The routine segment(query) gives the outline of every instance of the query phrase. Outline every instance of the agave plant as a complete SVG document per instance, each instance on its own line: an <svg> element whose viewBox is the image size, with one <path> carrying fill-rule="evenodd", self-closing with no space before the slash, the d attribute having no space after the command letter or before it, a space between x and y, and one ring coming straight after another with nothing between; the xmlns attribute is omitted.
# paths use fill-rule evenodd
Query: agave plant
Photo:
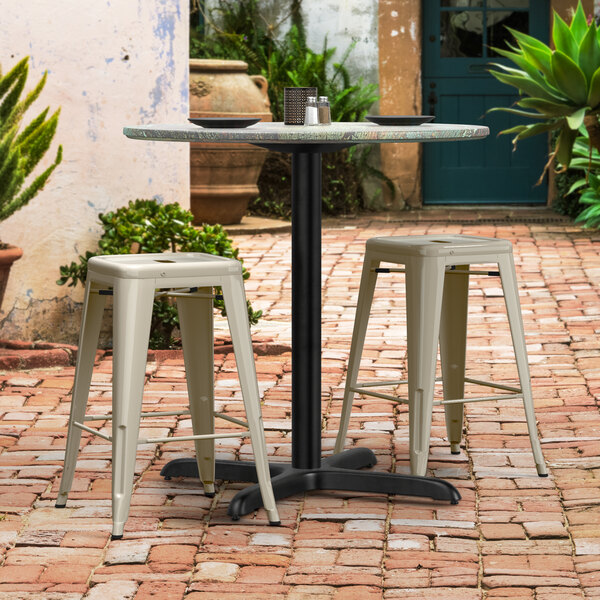
<svg viewBox="0 0 600 600"><path fill-rule="evenodd" d="M600 32L592 18L589 23L580 0L569 25L554 11L552 37L555 50L533 37L509 28L517 45L508 44L510 50L494 48L498 54L511 60L517 68L498 63L491 64L499 70L490 69L490 73L501 82L517 88L522 96L515 104L520 108L500 107L493 109L542 120L536 123L516 126L499 133L504 134L516 134L512 141L515 145L519 140L555 130L559 130L557 141L545 171L554 158L566 170L571 161L574 143L580 127L584 125L589 135L589 148L600 149L600 125L598 121L600 110Z"/></svg>
<svg viewBox="0 0 600 600"><path fill-rule="evenodd" d="M19 62L4 76L0 73L0 222L7 218L30 201L41 189L62 158L62 148L60 145L53 163L30 182L26 183L27 178L33 171L49 148L56 130L60 109L48 117L49 108L45 109L27 125L21 129L24 113L39 96L45 84L47 73L44 74L33 90L21 100L21 95L24 89L28 74L28 56Z"/></svg>

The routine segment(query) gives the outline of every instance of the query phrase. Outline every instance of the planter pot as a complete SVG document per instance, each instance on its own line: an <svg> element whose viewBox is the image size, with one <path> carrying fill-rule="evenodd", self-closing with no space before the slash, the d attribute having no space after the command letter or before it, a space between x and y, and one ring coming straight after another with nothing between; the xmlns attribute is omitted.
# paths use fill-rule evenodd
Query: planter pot
<svg viewBox="0 0 600 600"><path fill-rule="evenodd" d="M0 248L0 307L1 307L9 275L9 273L13 263L21 257L23 253L22 249L15 246L8 245L6 248Z"/></svg>
<svg viewBox="0 0 600 600"><path fill-rule="evenodd" d="M225 225L239 223L244 215L249 201L258 196L257 182L267 151L253 148L247 144L220 144L190 143L191 210L194 216L194 225L219 223ZM190 59L190 117L254 117L266 121L272 121L267 91L268 84L265 78L257 75L251 77L247 73L248 64L242 61Z"/></svg>

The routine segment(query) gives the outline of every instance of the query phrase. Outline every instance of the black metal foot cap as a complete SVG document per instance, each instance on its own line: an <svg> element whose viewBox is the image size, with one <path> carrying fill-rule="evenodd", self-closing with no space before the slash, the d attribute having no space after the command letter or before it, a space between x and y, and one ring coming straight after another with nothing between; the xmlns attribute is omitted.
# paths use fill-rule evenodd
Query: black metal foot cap
<svg viewBox="0 0 600 600"><path fill-rule="evenodd" d="M123 538L123 534L119 535L117 535L111 534L111 540L119 540Z"/></svg>
<svg viewBox="0 0 600 600"><path fill-rule="evenodd" d="M454 455L459 455L462 453L459 451L451 451L451 454Z"/></svg>
<svg viewBox="0 0 600 600"><path fill-rule="evenodd" d="M206 492L205 491L204 495L209 498L214 498L216 494L215 492L210 493Z"/></svg>
<svg viewBox="0 0 600 600"><path fill-rule="evenodd" d="M271 526L281 526L281 521L270 521L269 524Z"/></svg>
<svg viewBox="0 0 600 600"><path fill-rule="evenodd" d="M548 476L547 472L546 474L538 474L539 477L548 477Z"/></svg>
<svg viewBox="0 0 600 600"><path fill-rule="evenodd" d="M61 509L66 507L66 503L64 504L57 504L59 503L55 504L55 508L57 508Z"/></svg>

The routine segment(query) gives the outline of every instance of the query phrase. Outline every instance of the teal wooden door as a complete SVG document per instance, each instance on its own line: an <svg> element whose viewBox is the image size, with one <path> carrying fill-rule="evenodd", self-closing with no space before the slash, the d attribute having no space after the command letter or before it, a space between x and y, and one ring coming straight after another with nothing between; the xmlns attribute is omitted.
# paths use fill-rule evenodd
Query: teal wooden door
<svg viewBox="0 0 600 600"><path fill-rule="evenodd" d="M488 109L497 106L511 106L518 98L514 89L495 80L486 70L490 62L512 63L494 53L492 47L506 48L505 43L513 38L504 26L526 32L547 43L549 34L549 0L423 0L423 114L434 114L439 123L485 124L490 128L490 136L486 140L423 144L423 204L545 204L547 200L547 182L535 186L547 159L549 139L542 135L521 141L513 153L510 135L497 137L499 131L528 120L507 113L497 112L486 115Z"/></svg>

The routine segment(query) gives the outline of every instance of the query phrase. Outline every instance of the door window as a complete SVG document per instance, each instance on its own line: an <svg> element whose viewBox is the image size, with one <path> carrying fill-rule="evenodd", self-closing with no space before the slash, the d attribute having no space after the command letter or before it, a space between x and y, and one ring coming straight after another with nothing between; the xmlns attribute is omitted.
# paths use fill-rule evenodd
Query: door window
<svg viewBox="0 0 600 600"><path fill-rule="evenodd" d="M463 57L476 57L499 56L491 47L506 48L505 41L511 37L506 27L529 33L529 0L443 0L442 4L440 28L440 58Z"/></svg>

